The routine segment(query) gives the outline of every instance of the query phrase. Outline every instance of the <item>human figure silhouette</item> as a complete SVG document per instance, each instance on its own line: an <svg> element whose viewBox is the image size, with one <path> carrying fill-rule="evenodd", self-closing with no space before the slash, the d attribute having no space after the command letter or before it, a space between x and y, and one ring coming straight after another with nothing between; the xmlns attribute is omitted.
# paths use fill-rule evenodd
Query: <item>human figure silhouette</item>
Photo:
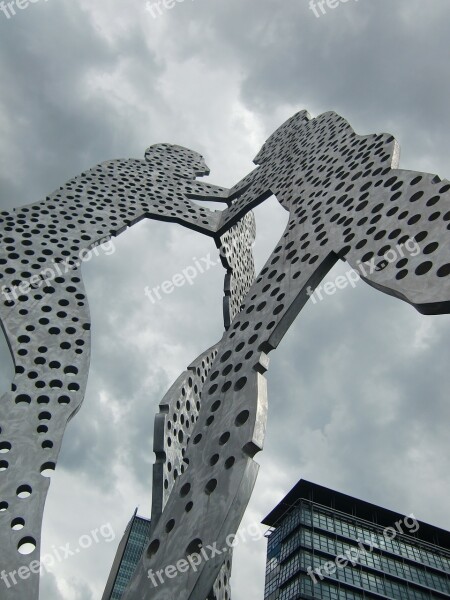
<svg viewBox="0 0 450 600"><path fill-rule="evenodd" d="M15 375L11 390L2 397L0 404L0 542L1 564L6 580L0 580L0 596L6 600L35 600L38 596L39 574L28 570L17 586L7 576L39 558L42 516L50 479L42 476L55 468L66 425L81 407L85 392L90 360L90 313L81 270L84 254L100 243L111 250L110 239L145 218L175 222L214 238L226 271L224 308L226 325L234 315L253 280L254 270L250 242L254 233L254 223L251 214L221 237L217 232L221 212L199 206L193 199L204 199L228 202L228 190L195 179L209 172L202 155L183 147L157 143L146 150L145 160L113 160L105 162L75 177L43 201L0 214L0 255L1 275L0 318L15 364ZM19 552L29 545L36 547L30 555L24 555ZM244 267L247 272L242 278L235 270ZM177 443L179 452L185 449L186 441Z"/></svg>
<svg viewBox="0 0 450 600"><path fill-rule="evenodd" d="M289 213L289 222L276 248L247 294L239 312L225 335L202 392L202 408L186 452L188 467L176 483L141 564L123 599L134 600L138 598L193 600L205 596L220 567L223 553L214 554L196 568L181 572L155 589L147 576L186 556L200 554L202 548L223 550L227 545L227 537L236 533L252 491L258 468L252 457L263 448L267 406L266 384L264 374L268 367L268 353L275 348L325 275L339 259L346 260L374 288L408 302L425 315L450 312L450 266L448 258L448 233L450 217L450 183L434 175L398 169L398 144L389 134L358 136L344 119L331 112L312 119L305 110L293 116L270 137L255 159L257 168L229 191L234 202L221 216L219 231L223 232L236 223L252 208L273 194ZM391 253L403 244L415 250L393 261Z"/></svg>

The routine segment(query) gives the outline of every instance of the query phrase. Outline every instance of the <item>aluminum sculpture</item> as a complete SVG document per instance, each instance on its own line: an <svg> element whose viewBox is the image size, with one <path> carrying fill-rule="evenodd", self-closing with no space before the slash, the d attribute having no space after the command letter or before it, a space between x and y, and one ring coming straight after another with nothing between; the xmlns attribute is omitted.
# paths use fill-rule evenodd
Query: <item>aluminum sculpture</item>
<svg viewBox="0 0 450 600"><path fill-rule="evenodd" d="M7 290L31 279L31 275L59 262L71 265L50 284L1 305L2 323L15 360L16 376L11 390L1 400L0 547L2 569L16 570L38 556L42 513L49 482L40 471L55 466L66 422L81 408L89 362L89 312L77 261L80 251L146 217L177 222L215 239L226 269L224 310L225 332L221 341L190 366L165 396L156 419L152 539L123 600L196 600L229 598L227 536L236 532L251 494L259 467L253 457L263 448L267 403L265 379L269 351L274 350L317 285L339 258L362 271L367 284L407 302L426 315L450 312L450 268L447 239L450 219L450 183L430 174L398 170L399 147L391 135L358 136L346 121L334 113L326 113L312 120L305 110L293 116L270 137L255 159L256 169L230 190L194 181L208 170L200 155L177 146L159 145L149 148L144 161L109 161L74 179L43 202L0 215L1 235L0 264L5 268L1 283ZM286 231L255 281L251 251L254 224L251 209L273 194L290 215ZM208 547L210 557L195 569L181 570L158 586L149 575L200 553ZM5 599L37 599L38 575L32 575L17 588L7 589ZM393 263L387 259L390 248L408 239L420 245L421 252ZM191 198L226 201L229 207L221 212L199 207ZM18 551L22 543L33 541L36 551L24 558Z"/></svg>

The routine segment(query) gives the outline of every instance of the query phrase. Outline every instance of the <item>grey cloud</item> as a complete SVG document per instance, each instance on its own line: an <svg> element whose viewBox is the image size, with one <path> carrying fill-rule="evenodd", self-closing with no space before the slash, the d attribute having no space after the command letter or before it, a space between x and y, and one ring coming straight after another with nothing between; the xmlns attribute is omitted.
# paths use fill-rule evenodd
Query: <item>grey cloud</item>
<svg viewBox="0 0 450 600"><path fill-rule="evenodd" d="M202 151L213 170L209 180L230 185L245 174L265 137L296 109L307 108L314 114L333 108L347 118L359 134L390 130L401 142L404 168L427 169L448 177L449 98L447 40L450 5L444 0L425 3L414 0L348 2L317 20L304 0L224 0L184 2L152 21L142 0L126 5L112 1L107 3L40 2L11 21L0 18L2 52L0 56L1 94L1 209L40 199L70 177L111 157L143 156L145 146L160 141L181 143ZM406 304L378 293L361 282L355 290L347 289L317 305L308 304L276 352L271 355L268 435L257 485L248 514L261 519L301 476L448 528L445 499L450 492L444 457L448 454L448 317L422 317ZM101 521L126 524L136 504L149 514L154 411L175 378L202 351L220 339L223 272L219 267L154 306L143 294L144 285L158 286L196 258L215 251L212 241L173 225L146 221L119 237L115 256L102 256L83 266L93 322L92 368L85 405L69 426L58 466L71 484L64 492L64 504L46 518L48 548L68 515L85 523L88 516L77 513L77 494L89 494L91 511ZM97 571L108 572L111 557L94 548L92 566L72 579L71 565L61 564L57 576L43 578L43 599L65 598L56 582L69 581L77 600L99 597ZM263 546L241 549L232 580L234 600L262 595L264 570ZM261 212L257 250L261 263L269 254L281 232L284 215L270 203ZM5 346L0 348L0 377L7 380L11 371ZM328 278L348 268L341 263Z"/></svg>

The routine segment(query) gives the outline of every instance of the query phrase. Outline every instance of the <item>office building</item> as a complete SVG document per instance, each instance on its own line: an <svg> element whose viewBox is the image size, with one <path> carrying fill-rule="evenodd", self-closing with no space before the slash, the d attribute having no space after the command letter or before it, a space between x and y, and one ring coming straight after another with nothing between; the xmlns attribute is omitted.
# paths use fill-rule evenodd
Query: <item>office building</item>
<svg viewBox="0 0 450 600"><path fill-rule="evenodd" d="M262 522L269 527L265 593L264 600L289 600L306 599L340 600L387 599L410 600L450 599L450 533L446 531L416 520L414 515L406 516L306 481L301 480Z"/></svg>
<svg viewBox="0 0 450 600"><path fill-rule="evenodd" d="M137 508L126 529L118 548L102 599L103 600L120 600L132 576L146 546L149 542L150 532L150 520L137 515Z"/></svg>

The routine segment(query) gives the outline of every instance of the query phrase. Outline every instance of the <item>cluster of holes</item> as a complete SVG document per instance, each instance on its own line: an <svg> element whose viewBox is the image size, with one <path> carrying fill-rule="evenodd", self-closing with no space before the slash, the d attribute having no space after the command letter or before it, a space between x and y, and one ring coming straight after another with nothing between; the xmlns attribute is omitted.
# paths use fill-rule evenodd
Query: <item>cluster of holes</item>
<svg viewBox="0 0 450 600"><path fill-rule="evenodd" d="M163 505L169 496L178 477L184 473L187 466L186 449L191 436L191 432L198 419L199 412L201 407L201 391L217 354L217 348L199 358L187 371L179 393L174 395L169 401L167 397L163 401L169 408L169 413L165 421L165 435L163 452L166 458L163 473L163 482L157 481L156 486L157 490L163 489Z"/></svg>
<svg viewBox="0 0 450 600"><path fill-rule="evenodd" d="M224 305L224 320L226 329L228 329L232 321L239 311L243 301L255 279L255 269L252 249L256 231L255 226L255 221L253 213L248 213L220 239L221 243L220 251L226 263L228 282Z"/></svg>
<svg viewBox="0 0 450 600"><path fill-rule="evenodd" d="M6 458L0 458L0 474L7 471L10 467L9 460L9 454L12 450L12 443L2 440L0 443L0 454ZM20 554L27 555L32 553L36 548L36 540L30 536L24 536L17 542L17 550ZM31 497L33 493L33 488L27 483L19 485L15 491L15 495L19 501L25 501ZM56 464L52 461L46 461L41 465L40 470L41 475L45 477L50 477L54 471ZM11 529L17 532L22 531L25 527L25 520L21 517L15 516L11 521ZM0 499L0 512L6 512L10 510L10 504L6 501ZM39 418L45 419L51 415L42 413ZM20 510L20 503L15 505L15 509Z"/></svg>
<svg viewBox="0 0 450 600"><path fill-rule="evenodd" d="M335 240L340 228L343 257L351 251L366 249L360 258L364 263L376 257L377 270L384 270L390 263L382 258L410 239L427 239L420 256L406 261L400 256L394 265L397 270L393 278L400 282L407 277L422 277L426 275L441 278L450 275L450 266L437 238L450 228L448 204L450 185L436 177L396 172L390 168L395 150L395 139L386 135L359 137L343 119L331 113L309 121L303 112L282 126L270 139L261 155L260 168L257 173L262 195L267 191L264 186L269 182L276 189L280 201L290 212L291 218L288 230L291 234L290 244L297 244L291 251L288 244L279 248L280 255L272 257L272 264L280 263L314 265L327 254L329 242L328 235L332 230ZM230 219L245 212L246 198L236 200L229 211ZM292 274L293 278L301 276L300 269ZM322 245L327 247L322 255L318 251ZM383 227L389 221L390 231ZM303 233L307 225L310 233ZM299 234L299 227L303 227L303 232Z"/></svg>
<svg viewBox="0 0 450 600"><path fill-rule="evenodd" d="M253 279L252 260L241 252L229 259L229 269L232 274L232 293L228 308L231 325L228 340L234 345L220 356L205 384L206 398L203 427L219 423L225 394L241 394L249 380L244 365L256 362L269 337L291 303L286 296L291 281L312 273L329 252L339 250L341 257L358 254L363 263L375 260L379 271L387 268L385 257L390 250L412 238L421 245L420 257L404 256L394 263L398 283L411 277L447 277L450 273L450 264L444 261L438 234L450 227L450 212L444 207L450 185L421 176L396 175L391 166L395 145L394 138L385 135L357 137L346 122L332 114L310 121L302 114L277 131L261 154L258 176L262 195L273 185L282 204L290 211L290 220L285 234L257 281L258 291L242 304ZM200 157L189 152L163 145L149 149L146 155L147 164L137 161L122 161L98 167L70 182L51 199L41 205L22 209L13 217L6 212L0 215L4 233L0 239L3 252L0 262L5 267L5 283L13 287L27 281L52 258L60 260L76 256L82 245L134 222L145 213L206 227L212 224L210 212L193 204L187 208L184 191L193 189L184 184L204 168ZM167 445L184 454L190 431L198 416L203 381L196 385L192 378L188 400L179 399L167 423ZM60 327L67 317L64 304L59 315L49 310L39 320L39 325L48 328L49 336L72 335ZM35 301L57 292L53 284L18 297L23 317ZM251 228L247 222L222 238L224 244L251 234ZM191 484L186 481L179 490L187 511L192 511ZM19 356L27 356L31 339L29 330L18 337ZM229 210L230 220L246 212L245 200L236 200ZM234 420L236 430L249 422L250 412L241 407ZM219 483L217 477L211 477L202 491L207 495L213 495ZM63 293L74 294L76 303L82 307L85 298L70 284ZM38 387L42 387L38 368L25 374ZM227 446L232 434L228 430L218 436L219 447ZM49 379L48 386L54 390L63 387L62 376ZM14 400L19 404L30 404L32 397L21 391ZM148 549L149 558L158 552L160 540L153 540ZM222 468L219 454L213 453L209 462L212 467ZM186 549L187 554L194 551L201 542L195 538ZM341 249L331 246L329 236L332 231L334 240L341 239ZM179 474L169 460L167 467L175 481ZM233 468L235 457L229 456L224 462L225 468ZM170 533L176 524L173 518L166 522L166 532ZM168 160L174 180L167 181ZM200 433L193 441L194 446L202 442ZM37 356L44 366L45 352ZM101 215L108 210L108 223ZM171 488L168 477L163 487ZM60 287L67 282L54 280ZM186 179L181 187L177 178Z"/></svg>
<svg viewBox="0 0 450 600"><path fill-rule="evenodd" d="M230 584L231 570L231 559L227 559L222 566L211 593L207 600L229 600L231 596Z"/></svg>
<svg viewBox="0 0 450 600"><path fill-rule="evenodd" d="M115 161L97 167L70 181L56 193L41 203L19 209L13 213L3 211L0 215L0 264L2 271L0 278L4 293L1 301L5 310L15 309L26 324L25 330L17 337L15 353L18 358L12 400L18 408L29 410L37 405L50 406L55 400L62 406L69 405L82 387L77 379L78 368L65 359L66 354L82 354L85 350L84 326L76 314L87 304L80 278L66 265L80 265L81 252L88 250L96 241L116 232L146 215L152 215L193 225L199 228L211 230L215 221L211 211L187 200L186 193L195 193L195 186L189 183L206 170L202 157L196 153L168 145L159 145L148 149L145 161ZM191 428L198 417L201 386L207 373L200 376L190 401L193 406L192 415L179 415L179 421L174 431L177 441L173 445L184 453ZM243 286L239 280L232 294L233 310L239 305L254 277L248 271L253 264L248 257L245 263L239 260L230 265L231 270L246 273L247 280ZM51 449L54 443L48 436L52 416L51 409L38 412L36 429L42 440L40 444L43 450ZM42 464L41 475L48 476L54 468L54 463L47 461ZM44 337L55 340L51 347L40 345L35 341ZM8 441L0 441L2 454L12 450ZM48 358L58 345L59 361ZM28 545L31 539L25 536L19 545L21 549ZM9 468L8 460L1 460L0 472ZM229 237L236 239L241 235L242 226ZM52 274L51 281L43 281L50 270ZM20 494L25 495L28 491L22 486ZM190 412L187 400L184 407ZM211 187L211 193L219 193Z"/></svg>
<svg viewBox="0 0 450 600"><path fill-rule="evenodd" d="M179 490L179 498L185 502L185 512L190 512L193 507L193 499L188 497L192 495L193 491L192 484L188 481L184 481ZM224 448L229 442L231 438L231 433L227 430L218 438L218 448L220 448L220 453L216 452L212 455L209 461L210 466L217 466L221 460L221 454ZM207 496L211 496L216 490L219 482L217 477L211 477L204 486L203 493ZM250 415L249 410L242 410L237 415L234 423L236 428L240 428L248 422ZM154 539L150 544L146 555L150 558L156 554L160 546L160 540ZM236 460L234 456L227 456L221 464L221 468L227 471L232 469L235 464ZM165 523L165 532L170 533L174 528L176 524L176 519L172 517ZM203 441L203 434L199 433L193 438L192 443L195 447ZM186 552L188 554L192 553L192 549L199 541L195 540L190 543ZM210 408L215 412L220 408L220 401L216 401Z"/></svg>
<svg viewBox="0 0 450 600"><path fill-rule="evenodd" d="M393 263L392 282L401 281L407 277L448 276L450 265L444 261L439 235L450 228L450 214L447 209L438 209L447 202L450 185L435 178L395 173L391 167L396 148L394 138L386 135L358 137L344 120L331 114L312 121L291 122L284 132L279 130L266 153L267 164L261 159L262 165L258 173L261 195L268 191L264 186L270 182L281 203L290 211L290 221L282 240L256 281L255 293L242 304L231 325L224 351L218 357L205 385L206 403L201 415L201 431L191 440L194 446L202 444L208 428L214 425L220 431L221 415L226 395L236 395L242 401L250 370L258 361L260 353L268 348L268 339L294 299L295 287L290 283L295 279L310 277L331 251L338 252L342 258L350 254L365 263L374 259L378 271L386 270L388 252L411 239L422 246L419 258L406 253ZM209 462L216 476L209 479L202 492L207 495L213 495L220 481L217 475L223 467L220 457L234 432L226 431L217 435L221 451L211 454ZM184 481L179 494L187 510L192 510L191 484ZM246 200L236 200L228 212L230 220L246 213ZM250 412L241 405L234 421L235 429L242 427L250 421ZM187 548L188 553L200 540L193 540ZM234 465L234 457L228 457L229 469ZM233 404L227 401L227 415ZM176 524L170 519L171 531ZM336 238L342 247L336 247Z"/></svg>

